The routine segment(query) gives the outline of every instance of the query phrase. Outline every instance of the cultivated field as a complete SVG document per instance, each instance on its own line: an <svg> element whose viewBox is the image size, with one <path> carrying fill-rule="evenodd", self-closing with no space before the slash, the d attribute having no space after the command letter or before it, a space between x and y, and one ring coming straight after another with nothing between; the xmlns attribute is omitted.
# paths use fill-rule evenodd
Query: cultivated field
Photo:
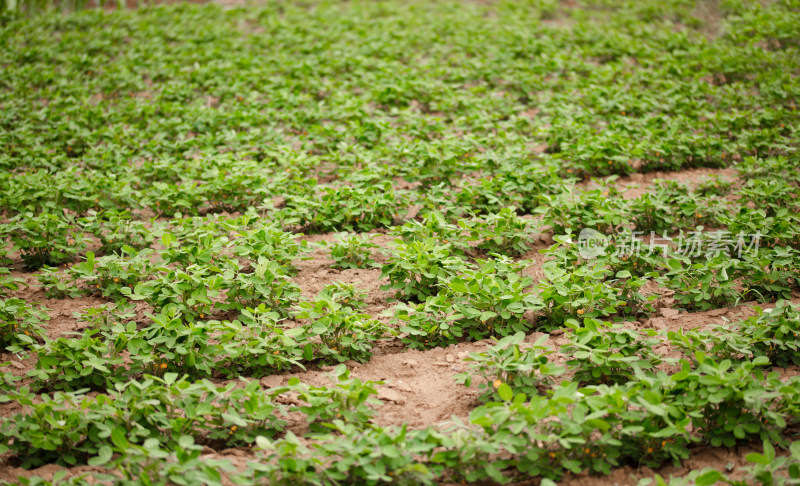
<svg viewBox="0 0 800 486"><path fill-rule="evenodd" d="M70 13L0 13L0 456L0 482L28 484L554 484L799 484L800 472L800 358L800 2L732 0L323 1L273 1L255 6L177 4L126 10L89 10Z"/></svg>

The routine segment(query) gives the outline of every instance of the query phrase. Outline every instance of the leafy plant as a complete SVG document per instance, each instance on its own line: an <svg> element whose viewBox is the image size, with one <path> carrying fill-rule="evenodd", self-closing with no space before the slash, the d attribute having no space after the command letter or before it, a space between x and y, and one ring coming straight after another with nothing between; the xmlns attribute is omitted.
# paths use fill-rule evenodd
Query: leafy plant
<svg viewBox="0 0 800 486"><path fill-rule="evenodd" d="M554 352L542 344L546 336L541 337L530 347L520 347L526 334L519 332L513 335L507 336L498 341L485 352L471 354L463 360L471 363L468 370L456 375L456 381L470 387L474 374L484 379L479 385L483 400L495 400L502 399L500 392L502 387L504 395L512 392L523 393L529 396L540 394L545 389L553 384L553 378L564 374L564 368L550 363L548 356ZM505 390L510 387L510 392Z"/></svg>
<svg viewBox="0 0 800 486"><path fill-rule="evenodd" d="M600 188L587 191L582 190L575 192L570 190L551 196L545 196L546 204L537 208L535 212L543 214L543 223L551 227L555 235L563 235L569 230L576 233L585 228L591 228L608 235L623 225L628 219L623 201L618 190L613 186L609 185Z"/></svg>
<svg viewBox="0 0 800 486"><path fill-rule="evenodd" d="M790 247L777 247L773 248L761 248L756 252L744 254L736 266L734 277L741 278L745 286L743 292L745 296L752 295L762 302L789 298L793 289L798 287L798 281L800 274L796 270L797 264L800 260L800 251Z"/></svg>
<svg viewBox="0 0 800 486"><path fill-rule="evenodd" d="M464 225L460 225L450 222L441 212L433 210L422 215L421 220L412 219L406 222L401 226L396 226L392 229L391 234L401 237L404 242L420 241L421 242L431 239L436 239L441 245L450 244L454 252L462 253L468 247L464 232Z"/></svg>
<svg viewBox="0 0 800 486"><path fill-rule="evenodd" d="M779 440L778 430L785 426L785 418L773 405L779 402L781 384L775 373L766 377L755 368L769 363L765 357L734 364L729 360L716 361L700 353L696 355L698 364L696 370L689 370L688 363L684 362L681 371L671 377L674 384L671 392L680 406L689 411L693 425L706 442L714 446L732 447L736 441L758 436L764 439Z"/></svg>
<svg viewBox="0 0 800 486"><path fill-rule="evenodd" d="M732 188L732 183L729 181L719 176L713 175L700 182L695 189L696 192L703 196L714 196L719 197L729 193Z"/></svg>
<svg viewBox="0 0 800 486"><path fill-rule="evenodd" d="M286 268L286 274L293 275L297 272L292 264L295 260L303 258L308 249L307 241L303 240L299 242L296 241L297 236L283 231L281 229L269 226L265 226L242 232L234 242L233 253L249 262L257 262L263 259L273 261Z"/></svg>
<svg viewBox="0 0 800 486"><path fill-rule="evenodd" d="M334 261L332 268L345 269L368 268L376 263L372 258L371 250L378 247L362 236L356 235L350 235L342 234L338 240L330 245L330 256Z"/></svg>
<svg viewBox="0 0 800 486"><path fill-rule="evenodd" d="M525 292L534 283L532 278L523 276L524 262L514 262L506 258L499 258L495 260L479 261L479 269L464 269L460 274L446 282L443 286L452 302L451 307L454 314L447 319L451 321L452 332L455 336L468 335L473 341L492 335L504 336L529 329L531 325L525 316L526 312L539 310L543 307L533 294Z"/></svg>
<svg viewBox="0 0 800 486"><path fill-rule="evenodd" d="M159 269L164 271L151 280L139 281L132 287L126 286L120 288L121 294L132 300L143 300L149 304L158 311L185 315L188 319L195 320L204 319L212 313L217 303L211 300L219 295L225 286L225 279L221 276L211 272L209 268L194 264L186 268L177 270ZM255 278L251 276L239 275L244 284L229 294L229 298L233 297L238 298L242 294L252 297L256 295L260 296L261 287L255 288L264 281L258 278L263 273L256 273ZM266 264L261 270L266 277Z"/></svg>
<svg viewBox="0 0 800 486"><path fill-rule="evenodd" d="M796 307L785 301L779 301L773 309L755 308L758 314L739 322L714 327L705 333L674 333L669 336L674 343L692 353L698 350L712 354L722 359L751 359L764 356L773 364L779 366L787 366L798 363L797 350L800 345L798 313Z"/></svg>
<svg viewBox="0 0 800 486"><path fill-rule="evenodd" d="M280 315L262 304L256 307L244 309L237 320L215 324L220 341L214 352L219 359L214 365L217 371L228 376L252 375L259 376L289 369L295 366L302 368L301 359L313 360L313 349L307 341L305 331L302 327L288 328L280 324Z"/></svg>
<svg viewBox="0 0 800 486"><path fill-rule="evenodd" d="M423 348L448 345L463 339L478 340L491 336L504 336L529 329L531 325L525 316L525 312L540 310L541 305L534 295L524 291L532 282L531 277L521 277L522 265L507 259L481 261L479 270L465 269L460 276L442 282L442 289L437 295L428 297L423 304L411 305L400 305L395 308L395 316L402 324L400 331L408 334L403 340L413 348Z"/></svg>
<svg viewBox="0 0 800 486"><path fill-rule="evenodd" d="M386 325L366 314L358 311L359 307L363 307L363 293L357 293L351 285L338 284L328 286L311 302L301 302L296 318L310 321L304 328L306 339L319 341L319 345L312 345L314 356L324 361L342 362L349 359L365 362L372 356L371 350L375 342L391 332Z"/></svg>
<svg viewBox="0 0 800 486"><path fill-rule="evenodd" d="M307 227L309 231L323 232L349 230L360 232L370 231L376 228L392 226L393 222L408 205L408 198L404 193L395 191L389 182L385 180L382 184L358 188L343 186L337 188L329 187L322 190L321 194L305 196L290 196L285 208L279 213L288 223L296 223Z"/></svg>
<svg viewBox="0 0 800 486"><path fill-rule="evenodd" d="M56 299L74 298L85 294L86 290L79 287L73 278L68 278L68 273L62 271L56 267L51 267L44 265L36 275L36 279L40 284L46 297Z"/></svg>
<svg viewBox="0 0 800 486"><path fill-rule="evenodd" d="M564 264L557 260L551 260L544 264L545 278L538 283L538 297L544 304L544 312L537 322L539 326L549 328L562 326L568 319L595 318L613 316L627 317L651 311L653 307L648 303L656 298L652 295L644 296L639 291L653 275L648 273L644 278L637 277L627 270L621 270L614 274L604 260L592 261L568 270Z"/></svg>
<svg viewBox="0 0 800 486"><path fill-rule="evenodd" d="M380 286L382 290L397 290L396 297L419 302L425 301L427 297L434 295L438 292L440 280L449 278L466 266L464 260L454 254L449 244L441 244L431 237L423 241L397 242L392 254L389 259L382 267L381 277L389 278L389 284Z"/></svg>
<svg viewBox="0 0 800 486"><path fill-rule="evenodd" d="M16 298L0 299L0 342L3 348L18 349L31 347L44 336L43 324L50 319L46 308L36 306L22 299Z"/></svg>
<svg viewBox="0 0 800 486"><path fill-rule="evenodd" d="M101 390L121 379L127 374L120 354L122 350L115 347L114 343L107 340L94 329L85 331L76 338L62 338L52 341L48 341L43 345L33 347L38 356L36 369L28 373L41 382L44 388L75 390L86 388Z"/></svg>
<svg viewBox="0 0 800 486"><path fill-rule="evenodd" d="M254 307L264 303L273 311L284 317L288 317L290 307L300 299L300 287L288 277L292 269L273 260L269 260L260 256L251 273L237 273L226 293L227 303L220 308L241 310L248 307ZM220 282L220 287L226 284Z"/></svg>
<svg viewBox="0 0 800 486"><path fill-rule="evenodd" d="M333 371L329 376L333 382L333 386L310 386L302 383L296 378L290 378L287 388L274 389L273 393L296 392L305 405L301 405L295 408L306 415L312 430L322 431L326 429L322 426L337 420L358 426L363 426L367 424L374 413L372 407L381 403L372 396L377 394L376 386L383 385L381 381L372 381L362 382L359 378L350 378L350 371L341 363Z"/></svg>
<svg viewBox="0 0 800 486"><path fill-rule="evenodd" d="M45 265L56 266L71 261L86 248L86 242L82 234L75 225L72 217L67 215L61 216L47 211L39 214L27 213L16 216L4 229L14 246L20 250L22 259L26 267L30 269L38 269Z"/></svg>
<svg viewBox="0 0 800 486"><path fill-rule="evenodd" d="M85 395L77 392L43 395L40 402L25 387L14 397L28 409L0 426L0 435L4 440L2 450L17 452L25 468L51 462L61 464L106 464L114 452L123 452L120 462L133 461L132 467L141 468L139 453L128 456L127 449L138 445L180 451L193 442L192 437L233 445L251 443L258 436L273 437L285 423L280 418L285 410L262 391L258 382L252 382L242 387L233 383L220 388L207 381L192 382L173 373L168 373L162 378L145 375L142 380L117 384L105 394ZM157 453L154 458L164 458Z"/></svg>
<svg viewBox="0 0 800 486"><path fill-rule="evenodd" d="M724 254L720 254L693 264L687 259L670 258L667 262L669 270L660 280L670 289L675 290L675 299L689 310L705 310L717 307L735 304L740 300L741 294L732 277L737 263Z"/></svg>
<svg viewBox="0 0 800 486"><path fill-rule="evenodd" d="M99 212L90 211L89 215L77 220L80 227L87 233L92 235L99 240L100 244L98 251L103 254L119 253L126 246L135 250L142 250L149 247L155 239L153 229L154 221L149 222L150 228L145 221L135 220L129 210L108 210Z"/></svg>
<svg viewBox="0 0 800 486"><path fill-rule="evenodd" d="M522 255L530 246L530 231L528 222L519 218L513 208L502 208L496 213L491 213L482 218L470 220L459 220L459 225L469 232L470 240L478 242L478 249L491 253L512 256Z"/></svg>
<svg viewBox="0 0 800 486"><path fill-rule="evenodd" d="M72 278L73 282L80 281L87 287L88 292L117 299L126 295L123 291L124 287L133 287L150 279L150 275L158 269L151 262L151 257L155 252L148 248L137 251L127 245L122 247L119 253L95 258L95 252L87 251L85 256L86 260L69 268L68 273ZM56 283L56 288L60 290L64 284L63 280ZM72 287L68 286L68 290Z"/></svg>
<svg viewBox="0 0 800 486"><path fill-rule="evenodd" d="M644 337L638 332L618 325L612 326L593 318L584 318L582 323L575 320L569 320L564 324L569 330L568 335L569 343L562 347L562 353L571 358L567 362L568 369L574 372L574 379L581 383L599 384L622 383L633 378L633 369L651 370L663 360L651 349L661 341L654 338L655 331L649 330Z"/></svg>

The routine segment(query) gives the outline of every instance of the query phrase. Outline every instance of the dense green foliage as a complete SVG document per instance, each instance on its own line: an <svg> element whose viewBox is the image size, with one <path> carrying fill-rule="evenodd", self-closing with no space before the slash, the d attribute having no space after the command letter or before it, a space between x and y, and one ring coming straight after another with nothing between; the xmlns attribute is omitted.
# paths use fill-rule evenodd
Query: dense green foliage
<svg viewBox="0 0 800 486"><path fill-rule="evenodd" d="M431 2L419 1L271 2L252 8L184 4L128 10L31 13L0 0L0 332L5 354L34 363L24 376L3 364L0 401L17 401L23 409L0 423L0 449L25 469L51 463L106 467L96 481L121 484L380 484L422 484L445 480L505 482L521 475L556 480L571 472L609 473L615 466L679 464L696 445L725 446L764 441L763 454L751 454L751 481L800 476L800 448L776 459L800 423L800 378L784 379L774 367L800 364L800 310L790 302L800 289L800 9L799 1L704 0ZM468 386L478 382L483 402L464 420L417 429L376 425L379 383L351 377L344 363L367 362L383 338L418 351L488 338L498 342L466 359L470 367L454 378ZM362 289L336 282L309 297L297 284L300 262L322 247L303 236L336 233L323 251L336 271L373 272L393 300L388 313L372 316ZM755 316L712 328L663 332L642 328L665 295L679 311L698 312L755 300L765 306ZM54 299L94 298L104 303L79 313L80 333L48 334L49 308L20 296ZM658 179L640 195L626 198L619 177L698 168L730 169L692 184ZM253 379L272 374L335 365L328 388L291 379L286 386L264 389ZM244 469L204 456L206 448L248 447L256 451ZM526 341L526 332L558 330L567 341L557 349ZM604 240L604 251L587 256L581 237L588 227ZM693 473L698 484L735 480L711 470ZM395 237L389 248L373 243L371 231ZM657 349L662 344L680 350L681 357L665 358Z"/></svg>

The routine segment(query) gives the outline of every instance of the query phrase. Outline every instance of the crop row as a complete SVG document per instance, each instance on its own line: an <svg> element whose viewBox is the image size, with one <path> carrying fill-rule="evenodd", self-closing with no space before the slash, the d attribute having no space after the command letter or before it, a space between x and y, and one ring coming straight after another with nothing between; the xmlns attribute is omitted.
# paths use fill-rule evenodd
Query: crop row
<svg viewBox="0 0 800 486"><path fill-rule="evenodd" d="M472 354L472 372L487 378L487 403L471 412L469 423L414 430L382 428L370 423L377 383L352 379L342 364L335 370L331 387L310 387L292 379L286 387L262 390L257 381L220 387L205 381L193 382L172 373L119 383L103 394L57 393L38 402L25 388L7 395L31 409L2 425L3 440L26 464L35 465L52 459L66 464L85 463L102 465L115 460L125 476L152 475L151 479L189 473L216 482L213 474L196 459L203 445L255 445L257 458L244 473L228 470L242 481L313 484L326 482L379 481L429 482L443 474L471 481L486 479L504 482L515 474L534 474L557 480L565 472L593 471L607 473L615 465L632 463L655 466L688 458L690 446L700 443L729 446L757 438L783 445L782 431L799 420L800 380L781 381L777 373L764 374L772 356L796 356L798 309L786 304L737 324L738 329L722 328L705 335L669 334L669 340L690 342L688 357L673 363L681 370L671 375L652 369L659 361L647 340L619 338L631 332L589 319L581 326L574 322L567 366L574 379L552 383L564 370L548 365L547 352L541 345L520 347L523 333L502 340L485 353ZM278 398L286 393L298 397L290 411L302 412L310 426L306 441L283 429L287 411ZM726 333L734 332L740 336L753 336L753 343L728 342ZM152 458L171 460L151 463Z"/></svg>

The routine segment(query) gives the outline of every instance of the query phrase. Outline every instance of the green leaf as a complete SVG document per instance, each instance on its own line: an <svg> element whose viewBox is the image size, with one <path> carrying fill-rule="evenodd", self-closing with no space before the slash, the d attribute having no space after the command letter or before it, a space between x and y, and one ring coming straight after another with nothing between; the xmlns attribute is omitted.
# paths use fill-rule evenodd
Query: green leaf
<svg viewBox="0 0 800 486"><path fill-rule="evenodd" d="M468 287L464 284L462 280L457 279L453 279L449 284L449 285L453 291L461 293L468 293L469 291Z"/></svg>
<svg viewBox="0 0 800 486"><path fill-rule="evenodd" d="M704 469L701 473L695 480L696 486L710 486L715 484L723 479L723 474L717 470L711 469Z"/></svg>
<svg viewBox="0 0 800 486"><path fill-rule="evenodd" d="M776 453L775 455L775 450L772 444L767 440L766 439L763 443L763 452L765 457L771 462L775 459Z"/></svg>
<svg viewBox="0 0 800 486"><path fill-rule="evenodd" d="M770 464L770 460L763 455L759 453L750 453L745 456L745 459L749 462L757 464L768 465Z"/></svg>
<svg viewBox="0 0 800 486"><path fill-rule="evenodd" d="M113 454L112 450L108 445L104 445L99 448L97 456L89 459L88 464L92 466L100 466L108 462L111 458Z"/></svg>
<svg viewBox="0 0 800 486"><path fill-rule="evenodd" d="M575 474L579 474L581 471L581 464L579 461L571 459L564 459L560 462L564 467L566 469L570 471Z"/></svg>
<svg viewBox="0 0 800 486"><path fill-rule="evenodd" d="M177 239L174 234L173 234L169 232L165 232L162 236L162 244L166 247L168 248L172 246L177 240Z"/></svg>
<svg viewBox="0 0 800 486"><path fill-rule="evenodd" d="M505 401L510 401L513 396L513 392L511 388L508 384L504 383L498 387L497 392L501 399Z"/></svg>
<svg viewBox="0 0 800 486"><path fill-rule="evenodd" d="M121 427L118 426L113 429L111 433L111 439L115 446L119 449L123 450L127 450L129 446L129 443L127 439L125 430Z"/></svg>

